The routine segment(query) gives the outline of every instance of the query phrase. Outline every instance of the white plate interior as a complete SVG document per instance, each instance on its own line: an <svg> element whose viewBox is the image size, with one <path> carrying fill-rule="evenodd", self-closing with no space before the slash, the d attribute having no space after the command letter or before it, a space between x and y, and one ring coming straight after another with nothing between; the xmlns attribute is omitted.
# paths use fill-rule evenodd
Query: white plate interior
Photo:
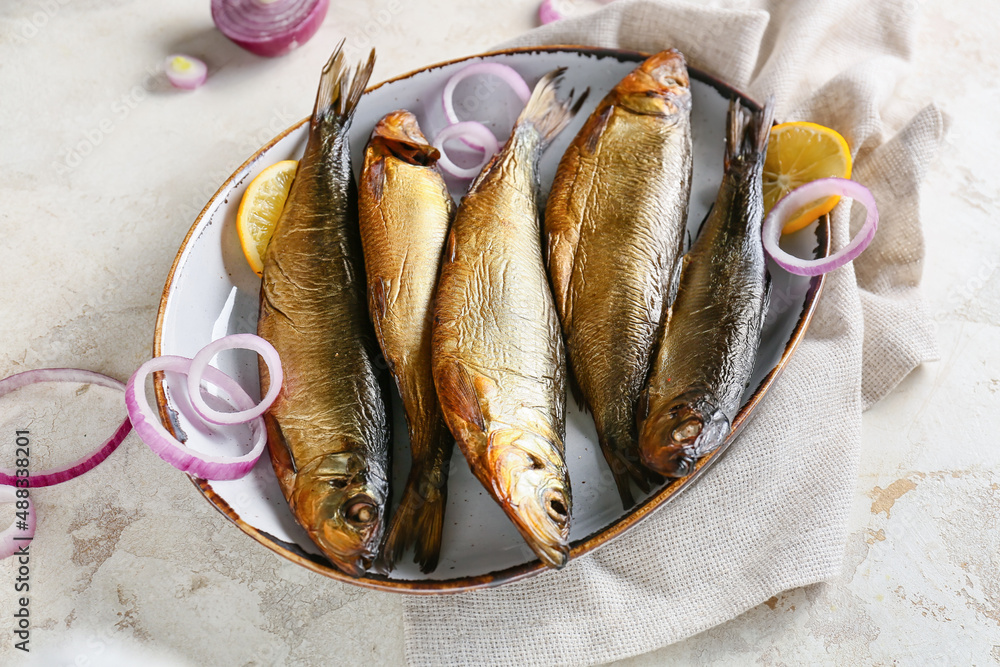
<svg viewBox="0 0 1000 667"><path fill-rule="evenodd" d="M191 357L207 343L226 334L256 332L259 280L246 264L238 241L235 223L238 204L247 184L265 167L284 159L299 159L305 146L306 128L301 126L284 137L235 177L230 186L213 198L181 254L168 293L161 320L160 353ZM486 574L536 560L502 511L472 475L457 447L451 469L441 560L435 573L424 576L406 556L388 579L448 579ZM567 399L566 449L573 494L572 541L581 540L602 530L625 515L611 474L598 447L593 421ZM548 149L541 161L542 194L546 195L559 158L596 104L637 63L610 55L542 51L492 55L488 59L512 66L531 84L559 65L567 67L564 90L590 88L590 97L575 120ZM350 135L356 171L373 125L386 113L403 107L415 113L425 134L431 138L446 125L439 97L448 78L474 59L429 70L381 86L362 97ZM716 196L722 173L725 121L728 99L709 84L692 80L694 168L688 226L692 239ZM211 488L248 524L282 542L298 544L306 553L321 555L290 514L266 454L250 475L241 480L211 483ZM772 264L773 296L753 377L745 400L780 359L801 313L809 281L786 273ZM247 451L236 441L247 436L242 430L207 429L188 418L183 382L168 374L162 385L175 425L186 434L189 447L208 453L221 454ZM510 123L517 110L506 88L471 78L455 91L459 114L482 105L507 109ZM220 355L214 363L241 383L252 396L260 396L255 354L230 351ZM394 396L394 495L397 502L409 467L408 440L398 396ZM810 255L816 246L814 227L792 236L788 250ZM463 193L459 187L452 188L457 201Z"/></svg>

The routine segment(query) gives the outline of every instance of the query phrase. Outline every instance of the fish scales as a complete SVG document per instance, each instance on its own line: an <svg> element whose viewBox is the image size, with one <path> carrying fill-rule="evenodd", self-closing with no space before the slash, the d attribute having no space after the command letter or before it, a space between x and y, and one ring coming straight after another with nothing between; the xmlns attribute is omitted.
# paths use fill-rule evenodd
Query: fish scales
<svg viewBox="0 0 1000 667"><path fill-rule="evenodd" d="M340 45L324 68L305 150L272 237L265 252L257 333L273 344L281 358L285 382L265 418L268 429L268 448L279 483L295 518L335 566L353 577L363 574L375 556L382 535L389 492L389 425L375 361L376 345L365 305L365 284L357 217L357 193L351 169L348 134L353 114L374 65L374 54L352 72L346 62ZM270 380L265 365L261 364L261 388L266 391Z"/></svg>
<svg viewBox="0 0 1000 667"><path fill-rule="evenodd" d="M698 460L718 448L727 437L752 373L766 315L770 284L761 237L763 215L762 172L773 114L773 101L760 110L749 113L734 99L728 113L725 171L717 198L698 238L685 258L678 290L653 367L641 414L640 451L647 465L668 477L683 477L693 472Z"/></svg>
<svg viewBox="0 0 1000 667"><path fill-rule="evenodd" d="M366 148L360 188L359 213L367 276L370 312L382 351L400 393L408 426L412 463L400 503L392 518L383 549L382 566L390 570L408 548L414 547L414 558L424 573L435 570L440 553L447 493L448 470L454 441L443 419L434 384L431 363L432 304L446 237L455 207L445 183L435 165L440 153L429 145L412 113L401 110L385 115L376 125Z"/></svg>
<svg viewBox="0 0 1000 667"><path fill-rule="evenodd" d="M565 364L560 327L545 269L540 240L537 161L543 149L580 108L571 106L573 95L560 102L554 93L562 74L559 70L541 78L516 125L508 143L484 168L459 206L449 238L436 300L433 345L434 378L445 417L474 474L511 519L527 543L545 564L559 568L567 562L572 497L564 454Z"/></svg>
<svg viewBox="0 0 1000 667"><path fill-rule="evenodd" d="M661 333L664 311L672 295L683 245L692 167L689 82L682 54L672 50L651 57L625 78L599 103L560 161L547 205L545 220L549 266L571 368L585 407L593 413L602 450L612 469L625 507L634 503L630 479L645 491L656 478L639 463L635 415L638 399L648 375L653 351Z"/></svg>

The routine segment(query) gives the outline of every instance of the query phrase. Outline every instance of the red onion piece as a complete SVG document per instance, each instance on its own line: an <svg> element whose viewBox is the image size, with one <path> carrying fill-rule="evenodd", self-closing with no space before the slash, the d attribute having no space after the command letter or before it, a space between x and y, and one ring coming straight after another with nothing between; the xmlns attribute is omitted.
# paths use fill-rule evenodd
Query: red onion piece
<svg viewBox="0 0 1000 667"><path fill-rule="evenodd" d="M448 126L437 135L433 144L440 152L438 163L441 169L457 177L468 179L476 177L492 156L498 152L499 144L491 131L479 122L471 121L464 121ZM456 165L446 154L444 146L445 142L455 138L467 138L473 139L486 148L478 148L484 152L481 162L471 168L463 168ZM465 141L471 145L471 141Z"/></svg>
<svg viewBox="0 0 1000 667"><path fill-rule="evenodd" d="M538 12L539 21L543 25L563 19L564 15L556 8L553 0L543 0L539 7Z"/></svg>
<svg viewBox="0 0 1000 667"><path fill-rule="evenodd" d="M329 0L211 0L211 11L213 20L220 31L228 38L241 47L259 56L274 57L284 55L309 40L319 28L328 10Z"/></svg>
<svg viewBox="0 0 1000 667"><path fill-rule="evenodd" d="M187 377L188 394L194 408L201 417L211 423L227 425L242 424L260 416L274 403L280 390L283 378L279 355L273 346L264 339L252 334L233 334L213 341L200 350L192 361ZM211 408L207 405L201 392L202 376L214 355L226 349L247 349L257 352L266 364L270 380L268 392L260 403L250 409L229 413L220 412Z"/></svg>
<svg viewBox="0 0 1000 667"><path fill-rule="evenodd" d="M21 520L16 517L15 511L11 511L5 508L4 515L12 518L10 525L0 533L0 559L4 559L14 555L20 550L30 544L35 532L36 524L36 518L33 504L29 496L22 498L17 497L17 490L8 486L0 487L0 505L13 504L19 501L27 501L27 508L26 529L19 529L16 524Z"/></svg>
<svg viewBox="0 0 1000 667"><path fill-rule="evenodd" d="M207 65L202 61L193 57L179 54L175 54L167 57L164 63L164 70L167 78L173 86L180 89L191 90L199 87L205 82L207 75Z"/></svg>
<svg viewBox="0 0 1000 667"><path fill-rule="evenodd" d="M539 4L538 15L540 23L544 25L563 19L576 14L576 12L571 12L568 14L563 11L564 6L569 0L544 0ZM615 0L596 0L601 4L609 4Z"/></svg>
<svg viewBox="0 0 1000 667"><path fill-rule="evenodd" d="M94 468L106 459L121 443L132 429L131 421L126 417L113 435L92 452L66 465L38 472L33 472L28 476L30 488L50 486L71 480ZM66 382L82 384L92 384L108 388L124 390L126 386L117 380L95 372L79 369L58 368L27 371L0 380L0 397L22 387L41 382ZM16 484L15 470L0 468L0 485L12 486Z"/></svg>
<svg viewBox="0 0 1000 667"><path fill-rule="evenodd" d="M448 80L443 91L442 101L444 112L449 124L453 125L461 122L454 107L454 92L459 82L473 75L493 75L508 85L523 103L527 103L532 91L524 80L512 67L498 63L482 62L469 65L462 69ZM479 144L469 139L462 139L466 144L475 149L482 150L489 144Z"/></svg>
<svg viewBox="0 0 1000 667"><path fill-rule="evenodd" d="M815 276L837 269L859 256L871 242L876 232L879 218L876 203L870 191L859 183L848 179L834 178L825 178L813 181L799 187L789 193L776 204L763 223L762 234L764 247L778 265L793 274L807 276ZM866 220L855 236L845 247L826 258L815 260L805 260L792 256L780 249L778 242L783 227L805 206L811 203L835 195L851 198L865 206L867 210Z"/></svg>
<svg viewBox="0 0 1000 667"><path fill-rule="evenodd" d="M222 457L203 454L190 449L171 435L161 424L158 416L150 406L146 398L144 385L146 377L153 371L168 371L184 374L189 373L193 360L176 356L162 356L147 361L135 372L126 385L125 402L136 433L157 455L178 469L198 478L213 480L231 480L243 477L252 469L262 454L267 438L263 418L257 417L249 423L255 444L250 452L240 457ZM238 409L247 410L254 406L253 400L234 379L214 367L208 366L204 370L205 378L226 392Z"/></svg>

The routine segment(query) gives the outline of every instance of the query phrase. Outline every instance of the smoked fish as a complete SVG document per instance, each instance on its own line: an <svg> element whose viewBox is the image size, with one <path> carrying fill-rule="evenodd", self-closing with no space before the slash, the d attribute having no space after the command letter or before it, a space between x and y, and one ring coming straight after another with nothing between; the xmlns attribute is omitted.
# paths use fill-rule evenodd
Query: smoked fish
<svg viewBox="0 0 1000 667"><path fill-rule="evenodd" d="M377 553L384 529L389 491L390 442L387 412L375 363L378 350L366 306L366 283L358 225L357 192L351 168L348 133L355 109L374 66L374 52L352 72L342 51L343 42L324 67L309 130L307 145L281 215L265 253L257 332L279 351L285 380L277 399L265 417L268 430L268 448L279 483L295 518L335 566L353 577L364 573ZM262 393L267 390L269 379L265 365L260 365Z"/></svg>

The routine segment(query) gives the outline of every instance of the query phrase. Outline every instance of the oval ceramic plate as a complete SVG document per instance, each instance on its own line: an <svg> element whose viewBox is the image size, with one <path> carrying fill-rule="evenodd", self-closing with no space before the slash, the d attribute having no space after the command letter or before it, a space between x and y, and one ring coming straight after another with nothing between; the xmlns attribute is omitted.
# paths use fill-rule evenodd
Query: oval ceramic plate
<svg viewBox="0 0 1000 667"><path fill-rule="evenodd" d="M452 465L440 563L436 571L424 576L406 555L391 574L351 578L334 569L296 523L282 495L266 455L245 479L223 482L195 481L208 500L258 542L303 566L336 579L374 588L415 593L442 593L492 586L522 578L544 569L501 510L472 475L457 447ZM208 342L230 333L256 332L259 280L244 260L235 228L236 211L246 185L267 165L301 156L307 136L304 120L261 149L224 183L196 220L179 251L164 289L155 333L154 354L192 356ZM623 511L613 479L598 447L593 421L569 400L567 406L566 453L573 487L572 558L607 543L664 505L691 484L724 453L787 362L808 327L824 279L794 277L772 264L773 296L752 381L734 425L734 433L718 452L702 460L693 476L659 487L630 511ZM362 150L376 121L388 112L403 107L415 112L426 135L433 137L445 124L439 98L447 79L468 63L486 60L510 65L532 85L545 73L559 66L567 67L565 90L591 88L587 105L544 155L541 163L542 195L547 192L560 156L598 101L646 56L638 53L585 47L551 47L503 51L437 65L393 79L370 89L359 104L350 136L355 168L361 163ZM722 177L725 118L729 96L738 94L750 108L759 105L726 85L692 69L694 170L688 228L693 236L715 198ZM191 418L182 380L168 374L157 378L156 393L163 422L193 448L207 453L232 454L246 438L244 431L207 428ZM491 117L512 119L518 112L500 86L470 79L455 92L460 115L487 106ZM225 352L216 363L254 395L259 395L256 357L251 353ZM397 501L409 464L407 436L398 397L394 397L394 489ZM829 253L827 220L787 239L789 249L804 255ZM460 200L462 192L456 183L452 193Z"/></svg>

